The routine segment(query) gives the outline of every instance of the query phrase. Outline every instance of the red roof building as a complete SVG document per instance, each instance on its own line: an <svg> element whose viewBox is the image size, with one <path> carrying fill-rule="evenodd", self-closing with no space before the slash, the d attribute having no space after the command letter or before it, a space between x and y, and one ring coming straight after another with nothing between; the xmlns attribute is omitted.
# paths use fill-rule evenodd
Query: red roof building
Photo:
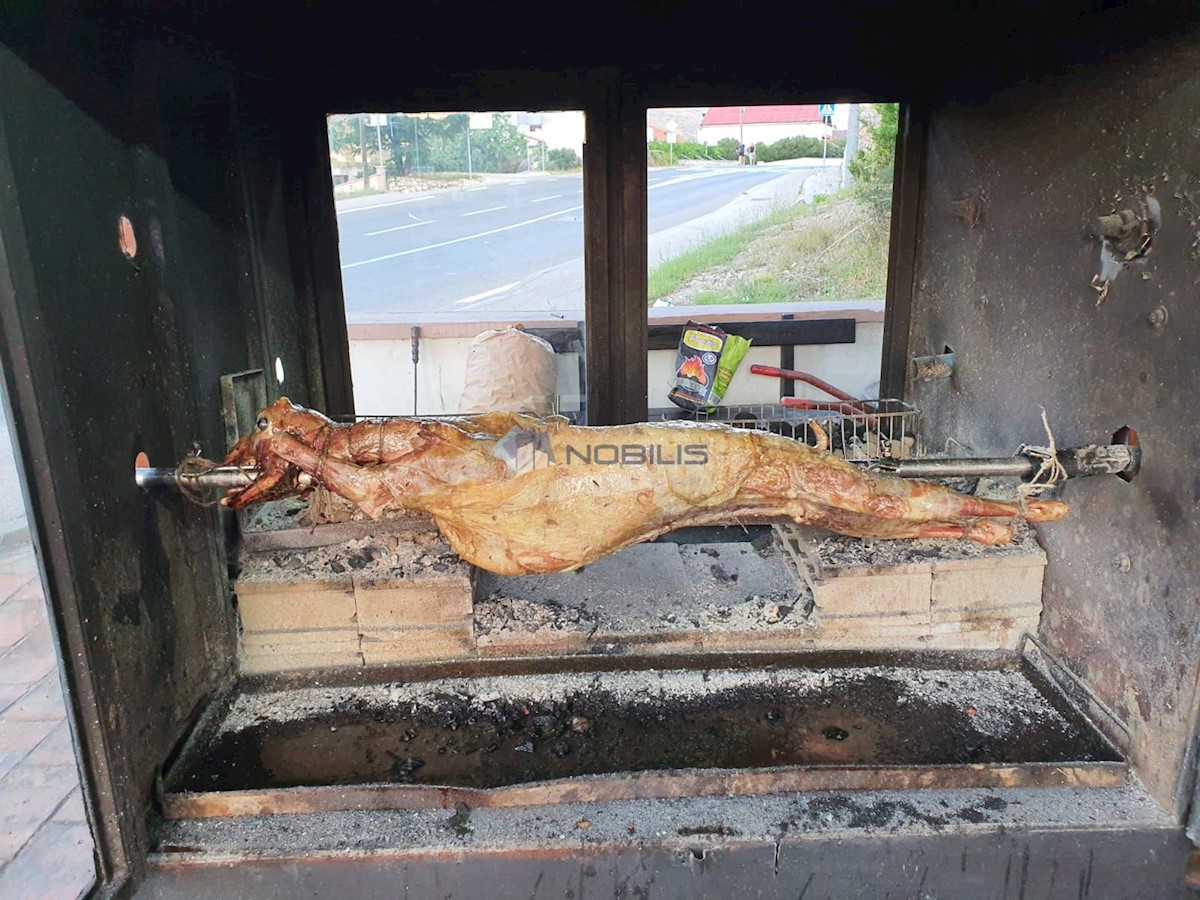
<svg viewBox="0 0 1200 900"><path fill-rule="evenodd" d="M789 137L819 137L830 134L831 128L822 123L817 104L805 105L739 106L710 107L704 116L699 127L699 141L712 145L727 137L741 142L761 144L770 143Z"/></svg>
<svg viewBox="0 0 1200 900"><path fill-rule="evenodd" d="M709 108L701 122L701 127L707 127L744 124L820 124L821 120L818 104L803 105L751 106L741 107L733 106Z"/></svg>

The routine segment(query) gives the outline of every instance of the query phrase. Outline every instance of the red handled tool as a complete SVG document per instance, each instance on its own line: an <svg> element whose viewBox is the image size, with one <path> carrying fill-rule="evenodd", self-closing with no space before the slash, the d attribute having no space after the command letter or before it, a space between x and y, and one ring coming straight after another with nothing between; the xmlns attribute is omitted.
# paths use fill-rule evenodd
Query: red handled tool
<svg viewBox="0 0 1200 900"><path fill-rule="evenodd" d="M868 414L873 411L871 405L809 373L760 364L752 364L750 373L765 376L802 381L844 402L840 403L826 403L791 397L781 397L781 402L784 407L818 410L827 410L838 411L848 415L859 415Z"/></svg>

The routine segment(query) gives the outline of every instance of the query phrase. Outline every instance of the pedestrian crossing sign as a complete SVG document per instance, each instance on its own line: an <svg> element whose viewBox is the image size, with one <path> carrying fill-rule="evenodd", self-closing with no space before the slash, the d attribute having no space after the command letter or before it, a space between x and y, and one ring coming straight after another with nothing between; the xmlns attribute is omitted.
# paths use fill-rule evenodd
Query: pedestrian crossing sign
<svg viewBox="0 0 1200 900"><path fill-rule="evenodd" d="M819 114L821 117L832 116L834 113L835 104L819 104Z"/></svg>

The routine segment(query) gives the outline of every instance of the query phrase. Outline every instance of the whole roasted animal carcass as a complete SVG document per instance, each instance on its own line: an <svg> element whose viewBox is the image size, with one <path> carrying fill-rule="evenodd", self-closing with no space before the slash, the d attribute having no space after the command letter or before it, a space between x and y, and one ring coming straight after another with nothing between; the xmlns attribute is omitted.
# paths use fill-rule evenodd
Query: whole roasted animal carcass
<svg viewBox="0 0 1200 900"><path fill-rule="evenodd" d="M234 508L308 492L321 484L377 519L398 511L420 510L432 516L446 540L467 562L500 574L551 573L575 569L605 555L680 527L780 518L865 538L950 538L1002 545L1013 538L1009 522L1020 514L1032 522L1060 519L1068 509L1063 503L1029 500L1022 512L1016 504L972 498L934 484L864 471L828 453L778 435L712 424L672 423L582 428L559 421L499 412L445 420L398 418L342 425L282 398L264 410L253 432L239 440L224 463L257 468L257 479L247 487L231 490L221 502Z"/></svg>

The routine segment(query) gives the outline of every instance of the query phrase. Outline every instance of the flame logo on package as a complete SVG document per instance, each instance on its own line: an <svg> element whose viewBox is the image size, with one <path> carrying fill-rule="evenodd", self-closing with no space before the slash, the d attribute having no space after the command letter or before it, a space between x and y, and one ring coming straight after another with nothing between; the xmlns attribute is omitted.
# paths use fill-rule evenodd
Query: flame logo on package
<svg viewBox="0 0 1200 900"><path fill-rule="evenodd" d="M677 375L680 378L689 378L697 382L703 386L707 385L708 379L704 369L702 357L698 356L693 356L687 358L678 370Z"/></svg>

